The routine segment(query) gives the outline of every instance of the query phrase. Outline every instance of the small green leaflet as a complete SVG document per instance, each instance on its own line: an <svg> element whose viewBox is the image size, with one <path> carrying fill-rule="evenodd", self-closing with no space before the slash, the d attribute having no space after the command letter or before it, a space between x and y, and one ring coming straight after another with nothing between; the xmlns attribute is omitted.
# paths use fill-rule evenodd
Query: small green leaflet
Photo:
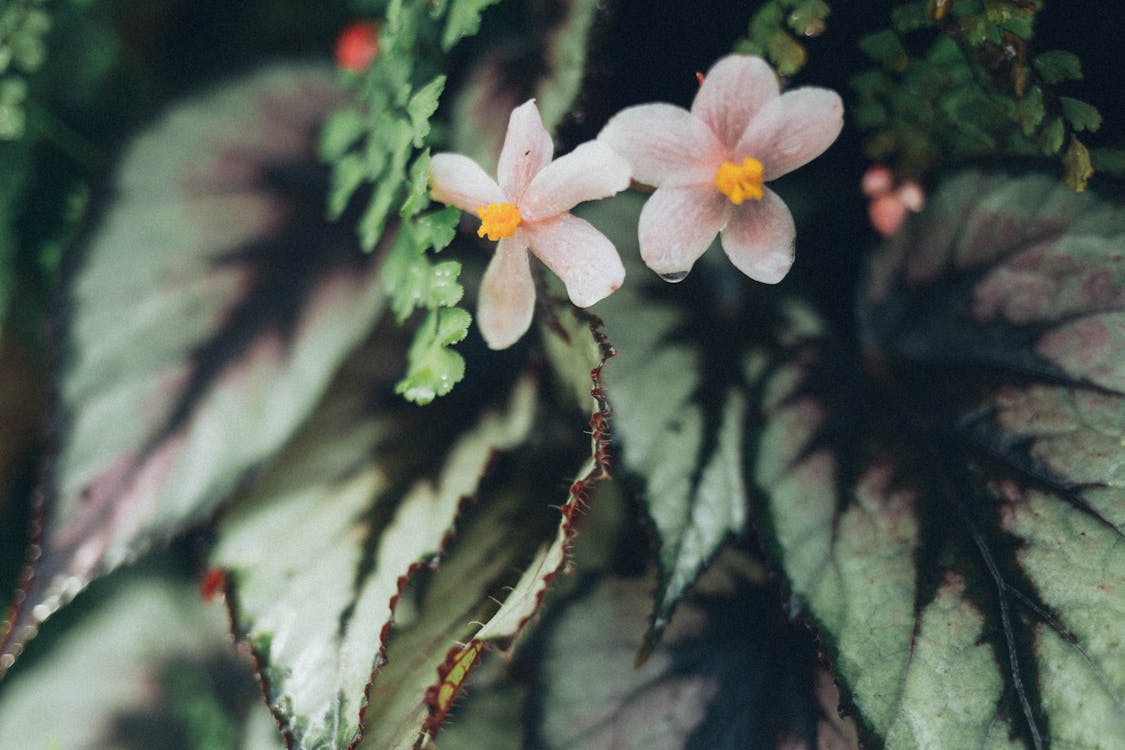
<svg viewBox="0 0 1125 750"><path fill-rule="evenodd" d="M452 241L459 212L454 206L418 218L416 222L401 224L383 271L384 288L390 297L391 309L399 323L403 322L418 308L431 310L454 307L461 299L464 287L457 281L461 267L455 260L432 264L425 256L427 248L439 251Z"/></svg>
<svg viewBox="0 0 1125 750"><path fill-rule="evenodd" d="M1061 50L1049 50L1035 56L1032 62L1035 69L1047 84L1056 84L1071 80L1081 80L1083 76L1079 58L1072 53Z"/></svg>
<svg viewBox="0 0 1125 750"><path fill-rule="evenodd" d="M448 52L461 38L474 35L479 31L481 21L480 17L482 12L489 7L496 4L500 0L450 0L450 6L442 36L442 48Z"/></svg>
<svg viewBox="0 0 1125 750"><path fill-rule="evenodd" d="M435 397L445 395L465 376L464 358L450 347L465 339L471 320L469 313L457 306L465 292L458 279L462 265L456 261L432 262L425 256L427 247L438 252L452 241L460 212L454 207L447 207L401 224L383 273L384 286L391 298L391 309L400 325L416 308L429 310L408 351L408 370L395 389L408 400L422 405L430 403ZM413 193L417 201L426 202L425 193ZM428 163L428 154L424 154L418 163Z"/></svg>
<svg viewBox="0 0 1125 750"><path fill-rule="evenodd" d="M395 387L396 393L402 394L410 401L423 405L430 403L436 397L446 395L464 376L465 368L464 361L460 354L447 348L465 339L471 320L469 314L460 307L431 310L417 332L408 352L408 369L406 375Z"/></svg>
<svg viewBox="0 0 1125 750"><path fill-rule="evenodd" d="M429 312L410 351L408 370L397 390L414 403L427 403L446 393L464 376L464 359L449 347L463 339L471 318L465 310L455 307L464 292L457 280L461 266L454 262L434 264L427 258L428 250L439 251L451 241L458 213L447 211L423 213L427 207L429 150L423 150L431 131L430 119L436 111L447 78L441 74L420 81L421 67L416 53L421 39L434 33L445 15L444 50L479 29L479 13L488 3L457 1L433 4L390 2L379 39L380 54L357 82L353 102L333 115L320 135L320 157L334 165L327 212L334 220L342 217L364 184L372 186L356 227L362 247L371 252L389 231L396 234L384 281L392 308L401 324L417 306Z"/></svg>
<svg viewBox="0 0 1125 750"><path fill-rule="evenodd" d="M1102 121L1101 115L1095 107L1085 102L1070 97L1060 96L1059 101L1064 116L1075 131L1084 131L1095 132L1100 128Z"/></svg>

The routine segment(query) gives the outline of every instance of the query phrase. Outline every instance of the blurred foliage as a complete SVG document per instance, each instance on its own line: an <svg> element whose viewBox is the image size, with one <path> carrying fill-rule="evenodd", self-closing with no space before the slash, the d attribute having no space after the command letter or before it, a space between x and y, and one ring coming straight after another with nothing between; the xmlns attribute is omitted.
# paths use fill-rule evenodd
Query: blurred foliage
<svg viewBox="0 0 1125 750"><path fill-rule="evenodd" d="M875 161L893 162L901 175L917 179L940 164L966 157L1003 154L1055 158L1061 163L1064 182L1078 192L1084 189L1094 167L1077 133L1097 131L1102 117L1093 105L1059 93L1056 88L1083 78L1079 57L1065 50L1036 51L1032 43L1036 15L1044 8L1041 0L914 0L895 5L890 15L891 26L859 39L859 47L878 67L854 75L850 82L858 98L851 111L854 124L869 133L865 145L866 156ZM1112 157L1102 162L1106 171L1119 171Z"/></svg>
<svg viewBox="0 0 1125 750"><path fill-rule="evenodd" d="M46 0L23 0L9 3L0 10L0 332L12 308L24 335L36 336L34 319L44 314L42 291L54 282L62 252L80 218L88 193L79 174L97 159L87 141L64 124L41 99L60 84L58 72L48 68L47 33L68 36L72 5L63 5L49 13ZM90 64L97 55L92 49L69 53L82 59L86 76L79 82L96 88L100 65ZM30 287L21 295L20 286Z"/></svg>
<svg viewBox="0 0 1125 750"><path fill-rule="evenodd" d="M824 32L831 7L823 0L772 0L762 4L751 19L746 38L738 41L735 47L736 52L766 57L783 76L794 76L805 64L807 57L806 50L799 40L800 37L817 37Z"/></svg>
<svg viewBox="0 0 1125 750"><path fill-rule="evenodd" d="M0 140L12 140L20 138L24 134L26 116L23 109L27 91L26 76L37 72L46 58L47 50L45 38L51 27L51 18L46 9L46 0L13 0L0 10Z"/></svg>

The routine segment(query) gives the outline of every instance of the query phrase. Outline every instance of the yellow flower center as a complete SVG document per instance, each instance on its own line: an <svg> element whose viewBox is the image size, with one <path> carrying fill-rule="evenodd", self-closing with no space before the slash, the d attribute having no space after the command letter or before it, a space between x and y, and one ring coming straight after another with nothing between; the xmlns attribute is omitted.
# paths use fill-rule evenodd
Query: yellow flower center
<svg viewBox="0 0 1125 750"><path fill-rule="evenodd" d="M715 176L715 182L720 192L724 194L733 204L739 205L748 198L759 200L763 197L763 166L759 161L751 157L746 157L740 166L729 161L722 164L718 169Z"/></svg>
<svg viewBox="0 0 1125 750"><path fill-rule="evenodd" d="M482 205L477 208L477 214L483 222L477 232L478 236L483 238L487 235L488 239L493 241L512 237L522 222L522 217L514 203L493 203L486 206Z"/></svg>

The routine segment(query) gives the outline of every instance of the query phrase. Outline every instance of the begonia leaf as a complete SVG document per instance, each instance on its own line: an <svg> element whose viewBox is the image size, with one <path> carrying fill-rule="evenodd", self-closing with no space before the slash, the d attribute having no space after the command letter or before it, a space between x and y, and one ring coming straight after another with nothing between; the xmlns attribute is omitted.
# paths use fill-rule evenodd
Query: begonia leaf
<svg viewBox="0 0 1125 750"><path fill-rule="evenodd" d="M679 607L661 643L643 665L634 666L636 635L645 625L652 579L608 577L589 583L550 624L532 693L535 697L531 746L549 749L580 748L591 750L679 750L683 748L711 748L715 750L773 750L782 736L798 737L815 727L822 712L812 698L816 651L809 635L785 620L763 565L736 549L722 555Z"/></svg>
<svg viewBox="0 0 1125 750"><path fill-rule="evenodd" d="M793 341L767 379L755 476L767 497L763 525L799 606L815 624L855 713L869 734L888 747L1111 747L1125 742L1125 653L1119 645L1125 606L1125 490L1120 449L1125 431L1125 217L1120 202L1073 192L1046 175L1011 177L972 171L952 177L932 195L927 209L874 255L858 306L863 356L857 357L825 331L811 330Z"/></svg>
<svg viewBox="0 0 1125 750"><path fill-rule="evenodd" d="M143 570L124 572L97 585L98 609L76 608L47 624L45 637L32 645L20 668L0 684L0 747L39 750L82 748L89 750L128 750L134 748L184 748L188 750L279 750L283 747L270 714L263 705L248 661L231 652L221 607L203 603L195 586L154 564Z"/></svg>
<svg viewBox="0 0 1125 750"><path fill-rule="evenodd" d="M527 503L536 496L525 488L492 496L462 520L436 573L418 579L404 595L416 614L389 631L386 662L374 675L364 716L365 736L360 747L375 750L407 750L418 746L427 747L458 699L470 670L485 656L492 642L504 648L515 638L539 605L544 589L565 558L564 544L542 542L545 526L559 517L544 503ZM505 602L498 611L495 600ZM534 521L529 523L528 513L534 514Z"/></svg>
<svg viewBox="0 0 1125 750"><path fill-rule="evenodd" d="M532 14L526 25L520 27L510 44L498 45L482 58L456 100L451 126L451 150L469 156L490 173L496 166L512 110L533 97L546 128L553 133L567 114L572 112L586 71L587 47L600 4L594 0L553 0L546 11Z"/></svg>
<svg viewBox="0 0 1125 750"><path fill-rule="evenodd" d="M428 746L462 692L469 672L490 648L509 652L539 609L552 580L567 568L578 514L586 510L595 484L608 477L605 428L607 413L600 373L612 350L598 331L598 320L579 314L567 304L550 306L553 319L541 329L554 355L579 364L569 368L587 388L582 402L592 408L589 456L582 463L562 505L553 505L547 515L542 500L527 506L528 498L549 498L553 492L526 484L552 470L525 464L512 473L517 480L459 521L457 534L433 578L405 593L414 603L415 617L390 633L386 664L375 676L365 717L366 733L362 747L401 750ZM555 448L537 461L564 462L567 458ZM552 534L527 533L529 529L554 529ZM563 377L565 386L579 386ZM504 593L494 592L498 581ZM435 661L432 654L445 655Z"/></svg>
<svg viewBox="0 0 1125 750"><path fill-rule="evenodd" d="M525 747L522 736L524 703L528 694L527 686L508 677L508 663L502 659L487 659L472 671L465 685L464 693L472 697L462 705L456 705L450 719L442 729L439 742L442 750L520 750Z"/></svg>
<svg viewBox="0 0 1125 750"><path fill-rule="evenodd" d="M357 740L365 704L369 715L382 715L383 706L367 705L366 687L385 658L385 638L394 619L394 607L404 581L416 569L437 561L464 503L476 495L482 477L497 453L515 448L529 437L536 406L535 388L528 380L516 385L505 408L486 412L456 438L447 441L410 407L371 412L369 386L391 373L386 353L374 351L360 369L348 369L325 404L249 496L241 499L220 523L212 564L226 571L235 633L251 646L265 685L270 705L291 745L303 748L347 748ZM467 623L435 614L435 628L461 627ZM448 640L434 660L434 668L448 649ZM420 734L421 720L411 730Z"/></svg>
<svg viewBox="0 0 1125 750"><path fill-rule="evenodd" d="M381 255L364 256L346 233L322 222L324 189L312 148L321 117L339 100L330 69L285 64L258 72L174 107L132 143L117 170L106 206L75 257L65 287L66 308L61 329L57 453L45 487L45 525L37 544L33 575L8 623L0 671L6 670L42 621L95 579L207 517L254 466L274 453L309 414L343 358L362 340L385 306L378 270Z"/></svg>
<svg viewBox="0 0 1125 750"><path fill-rule="evenodd" d="M764 353L754 338L737 339L725 324L738 328L741 322L709 317L712 303L692 296L707 293L703 285L715 280L709 274L730 272L729 268L712 268L709 258L687 281L675 286L653 287L663 283L637 263L636 217L640 205L635 196L628 195L585 208L583 215L606 232L629 265L630 282L596 308L606 322L605 335L619 352L605 367L606 392L612 409L612 431L624 468L642 477L645 506L659 542L660 580L647 648L652 648L680 598L729 537L743 533L749 518L745 457L754 381Z"/></svg>
<svg viewBox="0 0 1125 750"><path fill-rule="evenodd" d="M574 468L566 462L582 455L583 432L574 428L571 449L549 448L550 457L540 456L544 425L550 421L540 410L539 385L527 376L516 381L506 402L481 410L475 399L450 401L420 412L402 403L372 400L371 384L388 383L399 363L386 351L385 330L345 368L317 413L247 496L241 497L219 524L212 564L225 571L236 635L249 645L256 658L268 700L290 745L301 748L410 748L436 734L471 669L489 648L509 649L539 607L548 585L566 564L575 514L584 506L592 483L604 475L597 435L561 508L557 484L540 480ZM591 324L562 312L559 325L589 334ZM606 356L593 351L585 375L588 392L597 383L590 371ZM499 477L481 480L499 462Z"/></svg>

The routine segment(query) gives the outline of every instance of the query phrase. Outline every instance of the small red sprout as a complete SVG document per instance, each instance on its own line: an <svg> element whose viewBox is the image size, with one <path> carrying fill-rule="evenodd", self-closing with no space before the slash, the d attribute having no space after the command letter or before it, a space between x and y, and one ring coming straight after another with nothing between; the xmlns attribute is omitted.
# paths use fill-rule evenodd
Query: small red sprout
<svg viewBox="0 0 1125 750"><path fill-rule="evenodd" d="M354 21L344 28L337 37L335 49L335 57L337 65L341 68L356 73L364 73L379 53L379 47L378 36L379 28L378 24L372 21Z"/></svg>

